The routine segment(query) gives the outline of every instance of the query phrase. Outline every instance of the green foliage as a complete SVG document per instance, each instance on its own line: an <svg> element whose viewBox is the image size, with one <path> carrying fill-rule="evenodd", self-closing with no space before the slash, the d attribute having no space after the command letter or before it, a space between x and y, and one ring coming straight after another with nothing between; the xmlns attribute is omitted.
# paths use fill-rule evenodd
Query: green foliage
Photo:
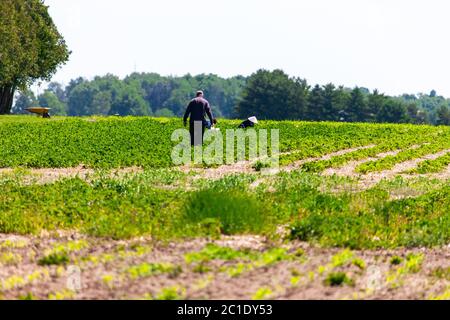
<svg viewBox="0 0 450 320"><path fill-rule="evenodd" d="M153 189L151 184L155 181L152 175L143 174L137 177L118 181L112 178L103 178L93 179L92 184L76 179L67 179L54 184L21 186L11 181L1 185L4 192L0 195L0 232L6 233L13 232L25 234L30 233L37 233L43 229L49 230L62 229L80 229L90 235L116 238L126 238L146 234L158 235L180 234L183 230L177 231L176 223L180 223L180 213L175 212L183 195L176 192Z"/></svg>
<svg viewBox="0 0 450 320"><path fill-rule="evenodd" d="M248 187L259 176L242 174L228 176L220 180L200 179L192 183L193 190L185 188L188 177L177 170L150 168L172 166L170 156L170 134L181 125L177 119L123 118L56 119L47 121L33 117L10 117L0 118L0 167L26 166L31 167L73 167L83 164L88 167L109 168L136 166L147 167L144 172L121 176L102 170L89 177L88 182L78 178L66 179L42 185L22 182L30 173L22 169L0 178L0 233L37 234L43 230L78 230L90 235L117 239L148 235L158 239L170 239L182 237L215 236L222 234L274 234L279 225L290 225L292 239L319 243L324 246L358 248L409 247L445 245L450 240L449 191L448 184L429 181L416 183L424 194L415 198L389 201L389 191L414 184L397 181L384 182L369 190L350 193L343 187L355 182L350 179L322 176L302 171L286 172L270 178L270 182L262 182L261 188L272 188L272 192L258 192ZM377 145L370 148L331 158L331 162L320 165L326 167L354 159L360 159L382 151L407 148L416 142L424 145L393 160L417 158L417 150L424 154L442 149L446 145L449 133L448 128L410 125L283 122L261 121L260 128L282 128L280 150L294 152L282 160L287 163L357 146ZM259 261L258 265L287 259L285 252L275 252ZM224 121L221 128L234 128L240 121ZM363 263L355 261L355 265L363 268ZM327 192L339 188L340 192Z"/></svg>
<svg viewBox="0 0 450 320"><path fill-rule="evenodd" d="M391 258L390 263L390 264L395 265L399 265L401 264L403 260L402 258L398 256L395 256Z"/></svg>
<svg viewBox="0 0 450 320"><path fill-rule="evenodd" d="M24 120L27 124L16 122L0 123L0 143L2 147L0 151L1 158L0 167L13 167L17 166L32 167L74 167L83 164L89 167L106 168L139 166L148 167L168 167L172 165L171 154L172 143L170 139L173 131L181 125L176 121L141 118L114 118L108 119L98 118L89 120L70 118L48 122L35 120L33 116L30 121L27 116Z"/></svg>
<svg viewBox="0 0 450 320"><path fill-rule="evenodd" d="M127 269L127 274L133 279L143 278L161 274L167 274L172 277L176 277L182 272L181 267L168 263L143 263L138 265L133 266Z"/></svg>
<svg viewBox="0 0 450 320"><path fill-rule="evenodd" d="M264 207L253 194L245 192L241 190L223 190L212 188L193 193L186 205L186 217L187 223L195 223L201 226L205 223L210 224L212 220L216 221L222 234L247 233L258 233L264 230L267 219L266 211Z"/></svg>
<svg viewBox="0 0 450 320"><path fill-rule="evenodd" d="M51 110L52 115L56 115L65 116L67 115L67 112L66 105L58 99L58 97L52 92L48 90L45 93L39 96L39 106L42 107L50 108Z"/></svg>
<svg viewBox="0 0 450 320"><path fill-rule="evenodd" d="M272 72L264 70L259 70L249 78L242 95L242 99L239 103L236 110L238 116L242 118L247 118L255 115L259 118L264 119L278 120L287 119L300 119L305 116L306 106L306 96L308 88L306 82L300 79L292 79L281 70L276 70Z"/></svg>
<svg viewBox="0 0 450 320"><path fill-rule="evenodd" d="M353 281L352 280L346 273L342 272L333 272L329 274L328 274L324 282L326 286L341 286L345 284L349 285L353 285Z"/></svg>
<svg viewBox="0 0 450 320"><path fill-rule="evenodd" d="M324 205L317 208L309 208L297 221L292 224L291 237L298 240L318 242L323 245L356 248L373 248L406 246L408 247L442 245L448 242L450 238L450 220L447 213L450 207L449 199L447 195L449 191L448 187L444 187L417 198L392 201L387 201L382 192L376 190L372 190L341 200L344 206L337 206L332 203L337 201L339 197L330 197ZM309 197L305 193L303 197ZM296 204L294 208L300 206Z"/></svg>
<svg viewBox="0 0 450 320"><path fill-rule="evenodd" d="M259 172L263 169L266 168L270 168L271 166L271 162L269 160L265 161L258 160L253 166L253 169L255 169L255 171Z"/></svg>
<svg viewBox="0 0 450 320"><path fill-rule="evenodd" d="M437 110L436 115L437 113L437 124L440 125L450 125L450 108L449 106L441 105Z"/></svg>
<svg viewBox="0 0 450 320"><path fill-rule="evenodd" d="M253 295L252 300L266 300L270 298L274 293L273 292L270 288L266 287L262 287L264 288L257 289L259 290Z"/></svg>
<svg viewBox="0 0 450 320"><path fill-rule="evenodd" d="M19 297L19 300L39 300L33 295L34 294L30 292L25 295Z"/></svg>
<svg viewBox="0 0 450 320"><path fill-rule="evenodd" d="M214 244L207 244L201 251L189 253L185 255L185 259L188 264L195 263L203 263L208 262L212 260L221 260L228 261L237 259L248 258L250 253L245 251L240 251L227 247L218 246Z"/></svg>
<svg viewBox="0 0 450 320"><path fill-rule="evenodd" d="M400 97L389 97L376 90L372 92L365 88L356 87L352 89L332 84L310 86L306 80L290 77L281 70L259 70L248 78L241 76L224 79L212 74L188 75L180 77L164 77L155 73L133 73L122 80L115 76L109 75L88 80L82 78L74 79L64 90L58 83L51 83L45 92L50 91L58 97L59 103L53 100L52 104L59 106L52 113L57 114L64 114L63 109L70 115L84 116L89 115L154 115L158 117L167 117L182 116L188 103L198 89L202 89L212 106L216 118L231 118L235 117L246 118L250 115L254 115L261 119L286 120L365 122L428 124L448 125L450 121L450 100L437 95L412 95L406 94ZM15 113L22 113L24 101L20 99L14 108Z"/></svg>
<svg viewBox="0 0 450 320"><path fill-rule="evenodd" d="M395 155L385 157L381 159L366 162L358 166L356 169L357 172L365 174L370 172L387 170L393 168L396 164L410 160L418 158L444 150L450 147L450 132L442 132L439 136L435 137L431 143L427 143L422 145L417 148L412 148L404 150L399 153ZM437 161L437 169L445 167L445 162L448 161L448 158L442 158ZM424 170L419 167L418 171L419 170Z"/></svg>
<svg viewBox="0 0 450 320"><path fill-rule="evenodd" d="M59 66L68 60L69 54L66 44L53 22L48 12L48 7L40 0L3 0L0 4L0 38L2 42L0 49L0 114L8 114L12 106L12 97L16 88L24 90L29 85L37 80L49 80Z"/></svg>
<svg viewBox="0 0 450 320"><path fill-rule="evenodd" d="M351 91L349 102L345 111L346 115L343 119L355 122L361 122L366 120L367 114L367 107L368 109L366 98L360 88L356 87Z"/></svg>
<svg viewBox="0 0 450 320"><path fill-rule="evenodd" d="M70 259L66 252L62 252L64 253L52 253L39 259L38 264L42 266L55 265L65 265L69 263Z"/></svg>
<svg viewBox="0 0 450 320"><path fill-rule="evenodd" d="M17 114L25 114L28 112L24 109L35 106L38 106L38 101L34 94L31 90L23 90L23 92L20 92L16 98L16 101L12 109L12 113Z"/></svg>
<svg viewBox="0 0 450 320"><path fill-rule="evenodd" d="M165 288L158 294L153 298L156 300L183 300L185 296L185 289L177 287L168 287L170 288Z"/></svg>
<svg viewBox="0 0 450 320"><path fill-rule="evenodd" d="M437 267L437 268L433 270L431 274L436 277L440 279L444 279L448 281L450 281L450 267Z"/></svg>
<svg viewBox="0 0 450 320"><path fill-rule="evenodd" d="M164 108L156 111L154 115L156 116L154 117L159 117L170 118L175 117L174 113L170 110L166 108Z"/></svg>
<svg viewBox="0 0 450 320"><path fill-rule="evenodd" d="M415 173L425 174L428 173L435 173L440 172L450 165L450 152L445 155L437 158L433 160L427 160L420 163L419 164L416 169L415 169L411 172Z"/></svg>

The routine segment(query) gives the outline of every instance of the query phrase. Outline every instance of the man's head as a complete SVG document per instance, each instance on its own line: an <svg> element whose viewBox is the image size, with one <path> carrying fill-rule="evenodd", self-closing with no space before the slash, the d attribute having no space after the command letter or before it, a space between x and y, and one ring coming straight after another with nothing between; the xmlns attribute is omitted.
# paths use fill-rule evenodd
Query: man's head
<svg viewBox="0 0 450 320"><path fill-rule="evenodd" d="M196 97L203 97L204 96L204 92L200 90L198 92L197 90Z"/></svg>

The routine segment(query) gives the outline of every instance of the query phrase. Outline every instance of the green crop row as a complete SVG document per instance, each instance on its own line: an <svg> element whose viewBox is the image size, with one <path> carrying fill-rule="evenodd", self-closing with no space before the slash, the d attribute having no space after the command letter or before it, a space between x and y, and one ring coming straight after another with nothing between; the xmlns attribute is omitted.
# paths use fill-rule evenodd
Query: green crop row
<svg viewBox="0 0 450 320"><path fill-rule="evenodd" d="M308 162L302 165L301 168L303 171L310 172L316 172L316 173L324 171L325 169L332 168L340 167L351 161L355 161L362 160L368 158L375 157L382 153L407 148L416 143L417 143L417 139L415 137L411 137L407 139L403 138L396 137L387 141L386 141L375 147L362 149L347 153L342 155L334 156L327 160L323 160Z"/></svg>
<svg viewBox="0 0 450 320"><path fill-rule="evenodd" d="M427 155L436 153L445 149L450 148L450 134L446 133L436 138L433 142L428 144L424 144L417 148L413 149L408 149L401 152L397 154L392 156L388 156L378 160L366 162L360 165L356 168L356 172L365 174L371 172L375 172L392 169L396 164L406 161L411 160L422 157Z"/></svg>
<svg viewBox="0 0 450 320"><path fill-rule="evenodd" d="M448 153L443 156L437 158L433 160L427 160L420 163L417 168L412 171L412 173L426 174L427 173L435 173L440 172L450 165L450 153Z"/></svg>
<svg viewBox="0 0 450 320"><path fill-rule="evenodd" d="M300 160L309 158L320 157L326 154L346 149L373 145L382 146L378 149L373 149L375 153L377 151L383 152L405 147L409 146L415 143L420 143L431 142L443 132L448 132L448 128L435 128L424 126L379 124L360 124L322 123L310 128L309 134L304 132L296 138L294 138L295 132L283 127L283 131L289 131L282 137L286 140L296 142L288 147L281 150L291 151L291 153L280 156L280 164L285 165ZM359 159L358 155L373 154L364 149L351 153L348 159L353 160L352 156L355 155L355 160ZM329 162L317 163L318 171L322 168L326 168L333 165ZM338 165L345 163L346 155L340 156L334 158ZM293 139L286 139L286 135L291 136ZM338 159L342 159L343 163L339 163ZM317 126L326 126L321 128Z"/></svg>
<svg viewBox="0 0 450 320"><path fill-rule="evenodd" d="M82 164L92 168L115 168L137 166L148 168L165 168L173 166L171 157L172 149L179 142L172 142L171 137L174 130L183 128L181 119L157 119L144 117L108 118L97 117L87 118L65 118L59 117L49 120L32 117L10 117L0 117L0 167L57 168L78 166ZM415 138L423 142L430 142L443 132L448 133L450 129L441 127L381 124L341 123L317 123L293 121L261 121L256 129L273 129L278 129L280 137L280 151L287 154L281 156L281 164L287 164L294 161L323 155L345 149L373 145L378 145L392 141L405 144ZM239 120L222 120L218 126L222 130L237 128Z"/></svg>

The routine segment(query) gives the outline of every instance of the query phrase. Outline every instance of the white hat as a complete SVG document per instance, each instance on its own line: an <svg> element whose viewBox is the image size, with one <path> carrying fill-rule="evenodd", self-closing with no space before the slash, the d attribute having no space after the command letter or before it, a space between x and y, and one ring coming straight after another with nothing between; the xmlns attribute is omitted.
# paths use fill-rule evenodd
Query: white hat
<svg viewBox="0 0 450 320"><path fill-rule="evenodd" d="M255 124L259 123L258 122L257 118L253 116L253 117L248 118L248 120Z"/></svg>

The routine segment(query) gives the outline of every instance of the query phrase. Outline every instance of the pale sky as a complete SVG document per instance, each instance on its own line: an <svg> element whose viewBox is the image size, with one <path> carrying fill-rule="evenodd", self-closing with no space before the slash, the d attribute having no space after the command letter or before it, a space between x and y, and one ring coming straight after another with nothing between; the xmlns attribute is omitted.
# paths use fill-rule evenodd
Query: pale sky
<svg viewBox="0 0 450 320"><path fill-rule="evenodd" d="M214 0L45 0L56 24L73 52L69 62L55 75L54 80L67 84L70 79L80 76L89 77L111 73L123 77L135 70L139 72L155 72L165 75L212 73L226 77L239 74L248 75L261 68L270 69L281 68L290 75L307 79L310 84L332 83L352 87L357 85L380 90L388 94L428 92L432 89L450 98L450 42L448 36L450 29L450 1L443 0Z"/></svg>

